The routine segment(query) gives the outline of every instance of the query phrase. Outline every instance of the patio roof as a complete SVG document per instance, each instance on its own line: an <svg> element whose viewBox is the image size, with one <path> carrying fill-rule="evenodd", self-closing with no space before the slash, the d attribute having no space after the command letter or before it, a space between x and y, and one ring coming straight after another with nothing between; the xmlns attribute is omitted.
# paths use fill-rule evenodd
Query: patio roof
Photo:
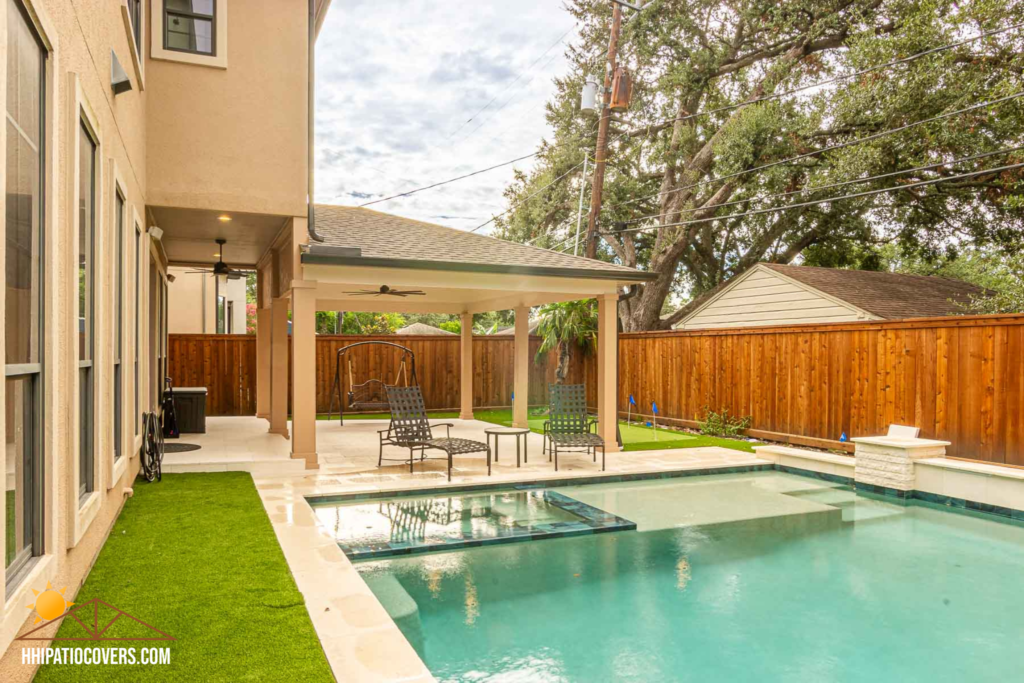
<svg viewBox="0 0 1024 683"><path fill-rule="evenodd" d="M625 284L652 280L656 275L623 266L508 241L362 208L325 205L316 205L316 228L325 241L322 245L312 244L302 258L303 265L340 265L468 272L611 280Z"/></svg>

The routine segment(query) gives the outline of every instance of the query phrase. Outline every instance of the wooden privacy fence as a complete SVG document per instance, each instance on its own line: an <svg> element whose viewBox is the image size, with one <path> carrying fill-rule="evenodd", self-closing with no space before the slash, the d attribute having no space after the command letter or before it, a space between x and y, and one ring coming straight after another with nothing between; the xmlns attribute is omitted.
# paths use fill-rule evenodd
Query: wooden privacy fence
<svg viewBox="0 0 1024 683"><path fill-rule="evenodd" d="M751 436L835 448L844 431L848 437L884 434L890 422L920 427L922 437L952 441L949 456L1024 466L1024 315L1002 316L958 316L897 321L629 334L620 335L619 406L623 409L630 393L636 397L642 412L649 415L651 402L656 400L661 416L689 425L704 415L705 408L751 418Z"/></svg>
<svg viewBox="0 0 1024 683"><path fill-rule="evenodd" d="M620 334L619 407L624 413L630 393L638 400L634 414L650 415L652 400L659 406L659 420L693 427L709 408L751 418L750 436L798 444L850 449L838 441L844 432L848 437L884 434L890 422L918 426L923 436L951 441L950 456L1024 466L1024 315L1003 316L961 316L900 321ZM169 366L175 386L208 386L208 415L251 415L255 413L255 337L236 335L171 335ZM408 346L416 355L418 377L429 409L459 408L459 337L317 336L317 411L327 412L337 348L356 341L385 340ZM510 336L474 337L474 406L498 407L512 404L514 339ZM356 383L373 377L391 380L397 371L397 354L369 345L353 355ZM557 359L554 352L531 367L530 404L546 404L547 385L553 381ZM589 403L596 406L596 358L576 353L567 381L587 383ZM531 360L541 341L535 336L531 340Z"/></svg>
<svg viewBox="0 0 1024 683"><path fill-rule="evenodd" d="M247 335L170 334L168 342L168 373L175 387L204 387L208 388L207 403L207 415L218 416L235 416L254 415L256 411L256 350L255 337Z"/></svg>
<svg viewBox="0 0 1024 683"><path fill-rule="evenodd" d="M208 388L207 415L254 415L256 411L256 341L253 335L172 335L169 341L169 372L175 386L204 386ZM460 406L460 338L456 336L409 336L318 335L316 342L316 391L318 412L327 413L334 374L337 350L345 345L365 341L388 341L408 347L415 355L417 375L429 410L457 410ZM502 336L474 336L474 407L510 407L514 382L514 337ZM351 353L354 382L360 383L372 378L393 382L398 376L401 353L389 347L369 345ZM554 382L557 359L555 352L548 353L540 362L532 362L541 342L540 337L530 337L531 366L529 403L533 405L547 404L547 384ZM583 381L584 364L572 365L567 381ZM347 391L349 381L344 377L343 391Z"/></svg>

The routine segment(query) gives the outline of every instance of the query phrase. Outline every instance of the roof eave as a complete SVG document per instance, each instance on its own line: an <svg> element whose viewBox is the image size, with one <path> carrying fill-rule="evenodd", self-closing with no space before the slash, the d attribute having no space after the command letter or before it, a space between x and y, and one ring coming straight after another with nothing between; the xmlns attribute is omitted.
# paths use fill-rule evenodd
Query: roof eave
<svg viewBox="0 0 1024 683"><path fill-rule="evenodd" d="M326 265L399 268L418 270L454 271L465 272L557 277L627 282L648 282L657 278L657 274L640 271L624 271L577 268L551 267L475 263L410 259L397 259L377 257L350 257L305 253L300 256L303 265Z"/></svg>

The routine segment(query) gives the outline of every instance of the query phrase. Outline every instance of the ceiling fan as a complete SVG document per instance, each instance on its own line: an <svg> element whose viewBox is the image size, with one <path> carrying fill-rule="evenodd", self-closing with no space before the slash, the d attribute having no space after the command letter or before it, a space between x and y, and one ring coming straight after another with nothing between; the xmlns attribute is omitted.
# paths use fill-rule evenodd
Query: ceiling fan
<svg viewBox="0 0 1024 683"><path fill-rule="evenodd" d="M218 260L214 265L212 270L198 270L186 271L189 273L196 273L213 274L217 276L225 276L229 279L234 280L240 279L246 276L247 272L234 269L227 265L223 260L223 248L227 241L223 238L219 238L214 241L220 246Z"/></svg>
<svg viewBox="0 0 1024 683"><path fill-rule="evenodd" d="M425 292L420 290L398 290L390 288L386 285L382 285L378 290L364 290L345 292L347 294L358 296L376 296L387 295L391 296L404 297L412 295L425 295Z"/></svg>

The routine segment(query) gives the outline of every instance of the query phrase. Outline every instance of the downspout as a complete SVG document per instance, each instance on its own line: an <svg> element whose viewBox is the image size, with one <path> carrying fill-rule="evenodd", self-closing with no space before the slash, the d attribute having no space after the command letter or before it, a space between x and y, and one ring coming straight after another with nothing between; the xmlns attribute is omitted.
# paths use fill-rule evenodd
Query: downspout
<svg viewBox="0 0 1024 683"><path fill-rule="evenodd" d="M314 202L314 130L315 108L315 53L314 48L316 37L316 0L309 0L308 35L308 43L307 47L308 59L307 72L308 76L307 91L307 132L308 136L307 147L307 225L309 239L316 242L324 242L323 238L316 232Z"/></svg>

